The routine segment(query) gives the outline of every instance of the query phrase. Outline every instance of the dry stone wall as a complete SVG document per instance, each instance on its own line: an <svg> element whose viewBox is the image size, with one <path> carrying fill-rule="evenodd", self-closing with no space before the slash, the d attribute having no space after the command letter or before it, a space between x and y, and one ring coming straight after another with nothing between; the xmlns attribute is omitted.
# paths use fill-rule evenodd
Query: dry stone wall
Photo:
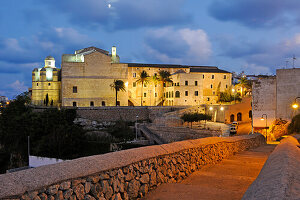
<svg viewBox="0 0 300 200"><path fill-rule="evenodd" d="M4 175L0 175L0 199L21 199L25 200L29 199L42 200L48 199L52 200L57 199L87 199L91 200L96 199L108 199L112 200L131 199L141 198L150 190L158 186L163 183L173 183L183 179L193 172L208 164L214 164L235 153L255 147L265 143L264 137L258 133L253 135L239 136L228 138L207 138L178 142L155 146L151 146L99 155L81 158L52 165L45 166Z"/></svg>

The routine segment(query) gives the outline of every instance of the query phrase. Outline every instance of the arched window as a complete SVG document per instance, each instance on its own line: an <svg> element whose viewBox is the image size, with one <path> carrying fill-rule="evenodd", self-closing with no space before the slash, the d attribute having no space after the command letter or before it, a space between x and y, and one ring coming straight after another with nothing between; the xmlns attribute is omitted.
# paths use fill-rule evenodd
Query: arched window
<svg viewBox="0 0 300 200"><path fill-rule="evenodd" d="M237 121L242 121L242 113L239 112L237 115Z"/></svg>
<svg viewBox="0 0 300 200"><path fill-rule="evenodd" d="M234 120L234 114L230 115L230 122L233 122Z"/></svg>
<svg viewBox="0 0 300 200"><path fill-rule="evenodd" d="M178 91L175 92L175 97L178 98L180 98L180 92Z"/></svg>

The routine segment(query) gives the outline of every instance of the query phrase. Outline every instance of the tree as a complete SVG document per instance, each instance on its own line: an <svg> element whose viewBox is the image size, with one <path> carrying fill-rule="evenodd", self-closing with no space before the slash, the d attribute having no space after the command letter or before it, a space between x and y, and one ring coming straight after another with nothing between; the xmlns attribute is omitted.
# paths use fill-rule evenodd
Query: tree
<svg viewBox="0 0 300 200"><path fill-rule="evenodd" d="M110 86L114 91L115 89L116 95L116 107L117 105L118 100L117 102L117 96L119 91L126 91L124 82L121 80L114 80L114 81Z"/></svg>
<svg viewBox="0 0 300 200"><path fill-rule="evenodd" d="M44 101L45 105L48 106L49 100L49 96L47 92L46 97Z"/></svg>
<svg viewBox="0 0 300 200"><path fill-rule="evenodd" d="M141 83L141 106L143 106L143 89L145 82L146 84L150 81L148 81L149 76L147 72L144 70L139 74L139 79L135 82L140 83Z"/></svg>
<svg viewBox="0 0 300 200"><path fill-rule="evenodd" d="M171 83L173 82L170 77L171 75L169 71L161 70L160 72L159 70L160 82L161 80L163 84L163 88L164 86L165 88L167 83ZM163 94L164 90L164 88L162 91Z"/></svg>
<svg viewBox="0 0 300 200"><path fill-rule="evenodd" d="M154 74L152 77L151 81L153 82L154 86L154 96L156 93L156 87L160 80L158 76L156 75L158 74ZM156 95L155 97L155 101L154 105L156 106Z"/></svg>
<svg viewBox="0 0 300 200"><path fill-rule="evenodd" d="M210 115L194 112L196 113L185 113L185 114L181 116L181 119L185 122L189 122L191 123L191 127L192 129L192 124L193 122L197 122L203 120L211 120L211 116Z"/></svg>
<svg viewBox="0 0 300 200"><path fill-rule="evenodd" d="M244 89L251 89L251 85L250 81L245 77L247 76L242 76L239 80L237 85L241 87L241 94L242 98L245 92L244 91Z"/></svg>
<svg viewBox="0 0 300 200"><path fill-rule="evenodd" d="M289 124L288 129L288 133L291 134L296 133L300 133L300 114L297 115L292 118L292 122Z"/></svg>

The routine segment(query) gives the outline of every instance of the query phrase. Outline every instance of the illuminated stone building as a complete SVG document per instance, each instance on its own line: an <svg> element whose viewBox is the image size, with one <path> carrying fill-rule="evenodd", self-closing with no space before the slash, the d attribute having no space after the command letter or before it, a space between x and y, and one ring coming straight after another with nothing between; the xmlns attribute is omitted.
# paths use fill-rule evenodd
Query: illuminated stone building
<svg viewBox="0 0 300 200"><path fill-rule="evenodd" d="M61 75L61 92L60 101L62 106L92 107L107 106L115 106L115 92L110 86L114 80L120 80L124 81L126 88L126 92L122 91L118 92L118 105L123 106L154 106L163 105L172 106L211 104L216 104L218 99L218 94L230 88L232 80L232 74L216 67L204 66L173 65L159 64L120 63L120 59L116 51L116 47L112 47L112 53L95 47L89 47L77 51L73 54L65 54L62 56ZM159 76L159 72L163 70L171 73L170 77L173 82L164 84L160 81L153 81L153 75ZM48 91L43 91L43 94L36 95L33 94L32 98L34 104L42 102L43 98ZM142 71L146 71L149 76L148 80L142 85L139 81L139 76ZM37 83L35 73L40 73L39 69L35 69L33 73L33 85Z"/></svg>
<svg viewBox="0 0 300 200"><path fill-rule="evenodd" d="M53 57L49 56L45 58L45 66L42 68L35 68L32 72L32 103L35 105L39 105L41 106L46 104L56 106L60 106L61 104L61 86L60 69L56 68L55 65L55 60Z"/></svg>

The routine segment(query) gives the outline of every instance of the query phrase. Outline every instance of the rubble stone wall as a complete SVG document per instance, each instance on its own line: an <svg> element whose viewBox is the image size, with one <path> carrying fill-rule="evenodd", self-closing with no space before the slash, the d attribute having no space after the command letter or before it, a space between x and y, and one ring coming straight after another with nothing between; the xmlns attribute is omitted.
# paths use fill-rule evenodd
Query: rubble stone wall
<svg viewBox="0 0 300 200"><path fill-rule="evenodd" d="M81 158L60 163L7 174L0 175L0 199L33 199L37 200L44 199L88 199L92 200L97 199L111 199L115 200L124 199L134 199L142 197L150 190L158 186L163 183L173 183L183 179L193 172L208 164L214 164L235 153L264 144L265 140L263 136L259 134L249 135L226 138L215 137L184 141L161 145L144 147L105 154Z"/></svg>

